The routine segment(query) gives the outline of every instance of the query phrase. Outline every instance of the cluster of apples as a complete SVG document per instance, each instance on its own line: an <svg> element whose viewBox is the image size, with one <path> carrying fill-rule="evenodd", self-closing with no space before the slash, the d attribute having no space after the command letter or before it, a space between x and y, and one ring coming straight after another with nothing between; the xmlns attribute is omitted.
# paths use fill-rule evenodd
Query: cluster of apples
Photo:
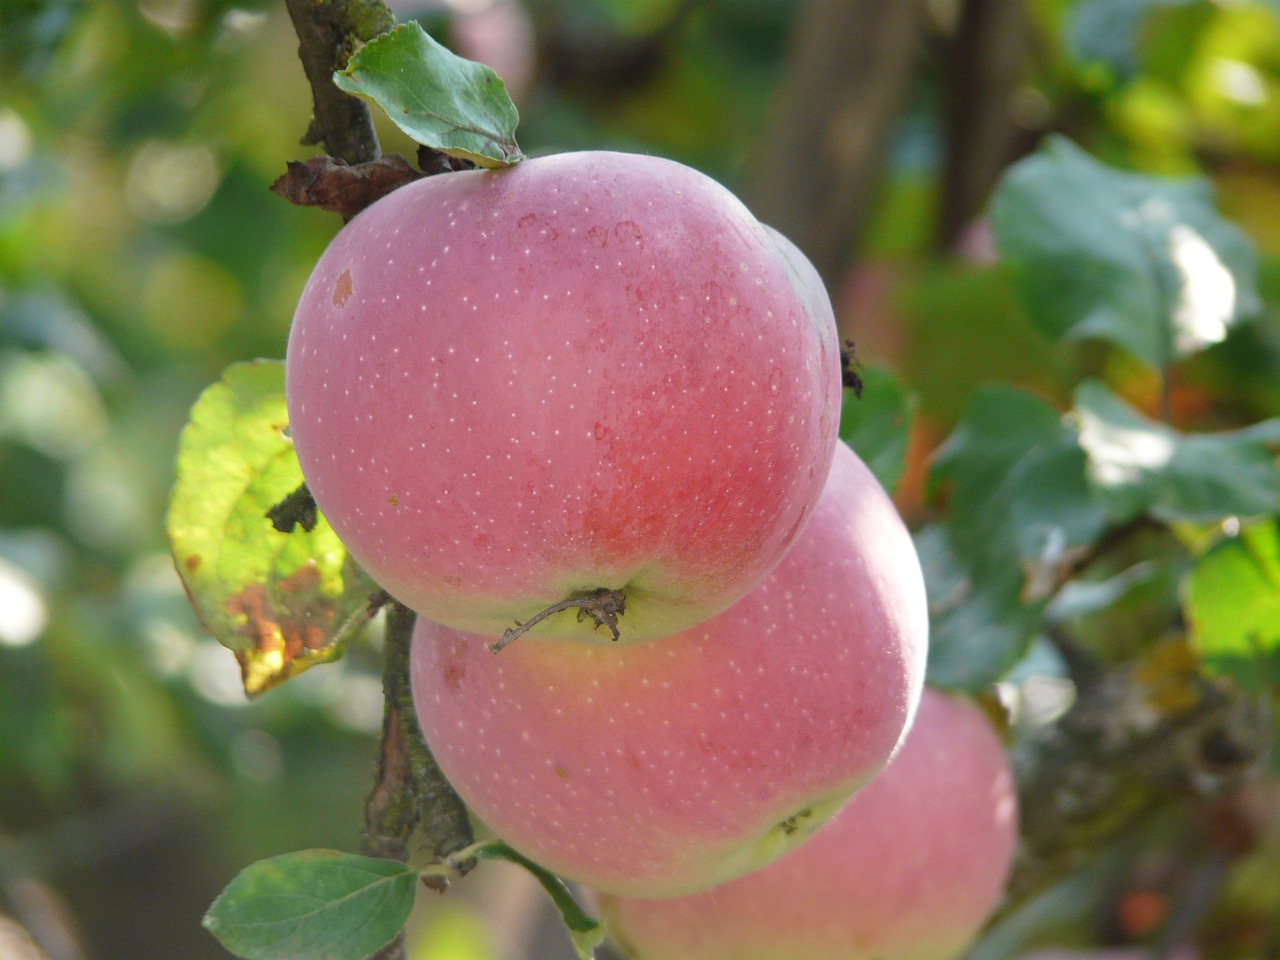
<svg viewBox="0 0 1280 960"><path fill-rule="evenodd" d="M853 452L837 441L841 373L834 317L818 274L794 245L757 221L723 186L680 164L649 157L595 151L529 160L507 170L457 173L420 180L371 205L340 232L314 269L295 315L285 369L291 432L312 495L350 551L387 590L419 614L411 667L420 725L441 767L469 807L509 844L559 874L598 890L615 935L639 958L931 957L937 944L956 948L975 930L998 897L1013 840L1012 792L1001 747L975 707L937 695L921 701L928 626L924 587L912 540L883 489ZM886 935L892 913L913 910L932 916ZM913 738L881 776L920 709ZM823 841L800 845L839 810ZM728 937L747 909L754 922ZM603 614L587 601L612 597Z"/></svg>

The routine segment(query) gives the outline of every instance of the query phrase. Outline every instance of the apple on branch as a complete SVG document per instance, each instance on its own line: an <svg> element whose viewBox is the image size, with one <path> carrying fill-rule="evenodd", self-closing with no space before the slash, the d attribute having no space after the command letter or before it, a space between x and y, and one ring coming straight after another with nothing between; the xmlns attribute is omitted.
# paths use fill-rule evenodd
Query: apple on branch
<svg viewBox="0 0 1280 960"><path fill-rule="evenodd" d="M849 800L826 826L798 849L754 873L697 895L667 899L632 899L603 895L599 903L607 928L631 960L946 960L960 955L997 905L1009 873L1017 835L1016 790L1003 745L980 708L970 701L926 689L912 728L902 747L882 773Z"/></svg>
<svg viewBox="0 0 1280 960"><path fill-rule="evenodd" d="M566 878L630 896L667 896L701 890L759 867L802 841L889 760L915 708L922 687L928 623L922 574L911 538L887 495L855 453L841 443L812 520L776 568L742 600L705 624L650 643L612 646L559 641L514 644L497 657L489 653L486 639L418 619L410 660L414 697L422 730L442 770L470 808L512 847Z"/></svg>
<svg viewBox="0 0 1280 960"><path fill-rule="evenodd" d="M834 451L840 404L839 352L832 309L820 283L727 190L697 171L660 158L590 151L533 159L504 170L459 172L423 179L388 194L345 226L316 265L296 310L286 360L289 423L305 478L320 508L356 559L395 597L433 621L494 637L560 603L565 609L539 621L531 637L644 641L686 629L729 607L772 568L808 521ZM613 594L615 623L575 602L601 593Z"/></svg>

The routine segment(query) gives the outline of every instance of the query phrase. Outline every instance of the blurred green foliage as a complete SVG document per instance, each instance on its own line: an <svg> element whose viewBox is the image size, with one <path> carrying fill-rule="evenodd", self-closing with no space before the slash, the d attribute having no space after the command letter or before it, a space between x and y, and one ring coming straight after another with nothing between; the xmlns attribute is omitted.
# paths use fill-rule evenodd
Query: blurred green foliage
<svg viewBox="0 0 1280 960"><path fill-rule="evenodd" d="M65 898L93 957L225 957L197 920L229 877L250 861L299 847L354 846L381 716L376 633L353 641L346 657L247 703L234 658L200 628L173 570L162 531L179 431L196 396L233 361L282 355L292 310L311 265L340 224L335 216L293 207L266 191L288 159L300 159L311 104L284 5L266 0L6 0L0 4L0 913L15 911L12 881L33 875ZM1280 415L1280 4L1261 0L1027 0L1034 45L1012 108L1029 148L1048 132L1066 135L1101 160L1140 175L1200 175L1257 251L1260 304L1218 344L1162 372L1108 342L1053 343L1031 322L981 218L952 248L934 244L947 136L939 107L952 90L941 58L928 58L897 128L875 210L832 293L843 329L855 338L874 385L890 369L909 391L849 422L849 436L880 444L883 422L911 423L910 443L895 435L882 470L918 536L937 611L933 679L979 688L1022 660L1021 676L1062 679L1037 632L1042 613L1107 663L1135 659L1154 626L1177 620L1181 577L1192 568L1191 616L1229 616L1216 581L1275 590L1273 520L1234 540L1215 520L1150 534L1054 600L1026 596L1007 562L1043 561L1048 546L1019 524L1021 501L998 486L1009 471L1043 472L1042 502L1079 507L1087 479L1063 415L1081 378L1097 380L1092 410L1123 411L1127 430L1232 431ZM787 34L803 7L788 0L494 0L497 45L479 50L471 4L404 0L396 8L469 57L492 56L521 108L520 142L526 152L606 147L657 152L697 166L738 190L768 175L749 165L787 67ZM1222 931L1206 948L1225 958L1280 944L1275 818L1269 835L1234 870L1206 929ZM997 930L983 948L993 957L1068 926L1063 942L1150 942L1110 909L1091 878L1090 910L1068 911L1075 888L1057 887ZM425 919L415 955L439 960L496 957L501 947L465 910L452 906ZM1164 823L1131 858L1111 852L1112 876L1159 888L1168 906L1190 881L1168 865ZM1037 408L1039 462L1012 462L982 444L1013 404ZM1214 628L1201 641L1236 674L1254 635ZM960 3L931 3L925 47L945 47ZM412 156L412 143L380 118L384 150ZM1099 522L1084 505L1068 526L1087 541ZM1274 600L1247 607L1247 624L1265 628ZM928 459L947 435L934 487L925 491ZM1241 454L1266 467L1261 443Z"/></svg>

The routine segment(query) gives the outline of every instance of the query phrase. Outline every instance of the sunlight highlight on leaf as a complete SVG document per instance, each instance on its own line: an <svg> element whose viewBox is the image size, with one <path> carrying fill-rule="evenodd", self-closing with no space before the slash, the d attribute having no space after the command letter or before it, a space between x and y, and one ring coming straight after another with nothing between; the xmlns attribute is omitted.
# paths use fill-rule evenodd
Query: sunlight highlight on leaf
<svg viewBox="0 0 1280 960"><path fill-rule="evenodd" d="M1139 483L1146 472L1161 470L1168 466L1174 455L1174 444L1169 436L1147 429L1137 428L1118 422L1108 422L1088 409L1080 412L1081 444L1091 458L1091 475L1095 481L1104 486Z"/></svg>
<svg viewBox="0 0 1280 960"><path fill-rule="evenodd" d="M1035 153L1010 167L993 196L991 220L1001 258L1011 268L1019 298L1033 323L1052 339L1098 339L1118 344L1151 365L1162 366L1179 357L1224 340L1230 327L1261 311L1256 285L1257 257L1250 241L1215 209L1212 187L1204 178L1168 179L1118 169L1102 163L1065 138L1054 135Z"/></svg>
<svg viewBox="0 0 1280 960"><path fill-rule="evenodd" d="M1236 310L1236 284L1231 274L1217 254L1198 232L1184 224L1175 224L1169 231L1170 255L1181 277L1181 288L1175 304L1172 321L1174 328L1175 348L1181 353L1190 353L1224 340Z"/></svg>
<svg viewBox="0 0 1280 960"><path fill-rule="evenodd" d="M1120 522L1145 511L1164 521L1186 520L1215 522L1232 515L1250 517L1273 513L1280 504L1280 477L1275 468L1271 448L1280 443L1280 419L1267 420L1240 430L1217 433L1182 433L1143 416L1097 381L1086 381L1076 389L1073 416L1080 425L1080 442L1088 457L1088 478L1098 501Z"/></svg>

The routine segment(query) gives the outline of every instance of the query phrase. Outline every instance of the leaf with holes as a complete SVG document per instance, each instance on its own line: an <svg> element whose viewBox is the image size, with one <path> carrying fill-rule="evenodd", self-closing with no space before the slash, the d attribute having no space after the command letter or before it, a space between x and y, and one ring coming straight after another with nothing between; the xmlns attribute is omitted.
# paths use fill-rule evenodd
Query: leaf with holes
<svg viewBox="0 0 1280 960"><path fill-rule="evenodd" d="M419 872L402 862L353 855L331 850L307 850L258 861L239 873L210 907L203 924L231 953L248 960L363 960L393 939L404 926L414 903Z"/></svg>
<svg viewBox="0 0 1280 960"><path fill-rule="evenodd" d="M351 625L361 623L375 587L355 564L330 526L320 516L310 530L298 525L290 534L278 531L266 515L304 482L287 428L283 366L280 362L257 361L233 365L200 396L180 437L176 480L167 517L167 529L176 566L198 614L211 633L238 656L246 693L257 694L315 664L339 657Z"/></svg>
<svg viewBox="0 0 1280 960"><path fill-rule="evenodd" d="M1117 343L1151 364L1159 365L1224 340L1231 325L1261 311L1256 285L1256 253L1242 232L1216 212L1209 182L1200 178L1171 180L1118 170L1101 163L1064 138L1054 136L1040 151L1009 168L992 201L992 222L1001 256L1012 267L1019 296L1033 322L1052 338L1099 338Z"/></svg>
<svg viewBox="0 0 1280 960"><path fill-rule="evenodd" d="M487 66L457 56L430 37L418 23L409 21L376 38L352 55L345 69L334 74L334 83L343 90L376 103L402 131L419 143L485 167L508 167L524 158L513 136L519 117L502 80Z"/></svg>

